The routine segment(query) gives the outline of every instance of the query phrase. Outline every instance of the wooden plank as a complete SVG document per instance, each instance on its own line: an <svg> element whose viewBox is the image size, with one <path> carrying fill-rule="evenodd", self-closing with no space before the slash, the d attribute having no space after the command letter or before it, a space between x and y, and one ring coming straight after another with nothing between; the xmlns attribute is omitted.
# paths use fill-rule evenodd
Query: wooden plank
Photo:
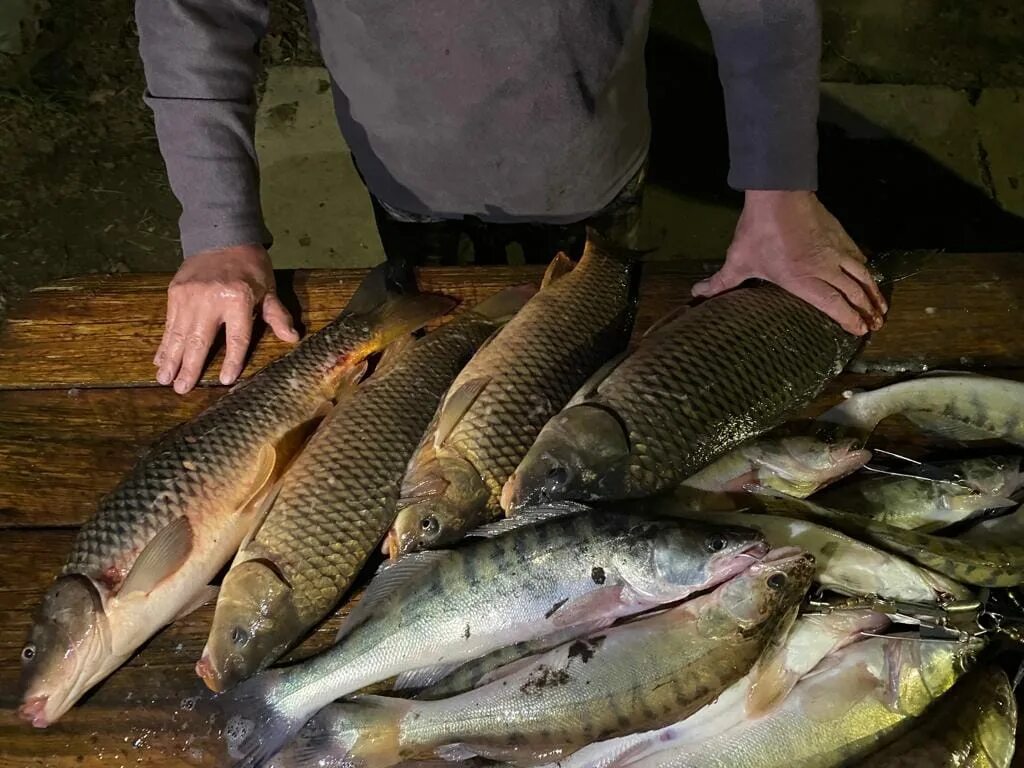
<svg viewBox="0 0 1024 768"><path fill-rule="evenodd" d="M8 323L0 335L0 389L153 385L151 360L162 331L165 290L169 275L133 275L74 278L34 292L11 310ZM1016 326L1024 300L1024 276L1020 256L1009 254L948 255L925 256L920 272L896 285L888 326L871 340L861 356L862 368L984 366L1014 367L1024 365L1024 337ZM364 274L362 270L325 270L281 275L282 293L300 305L303 324L311 331L323 326L345 303ZM469 306L500 287L540 278L539 267L478 267L474 268L429 268L421 271L422 288L452 294ZM691 283L702 276L686 265L646 264L637 329L642 332L652 320L688 298ZM257 342L248 371L255 370L285 350L287 346L266 335ZM207 384L216 383L217 359L202 379Z"/></svg>
<svg viewBox="0 0 1024 768"><path fill-rule="evenodd" d="M0 767L29 766L60 768L67 766L190 766L222 765L215 732L195 714L208 715L210 695L194 673L194 665L202 651L214 611L209 605L182 619L158 634L145 648L99 686L54 726L36 731L16 718L16 709L19 704L19 654L27 636L33 614L71 543L72 530L36 530L5 531L0 576ZM286 661L296 661L331 645L348 604L307 639ZM192 714L181 706L197 706Z"/></svg>

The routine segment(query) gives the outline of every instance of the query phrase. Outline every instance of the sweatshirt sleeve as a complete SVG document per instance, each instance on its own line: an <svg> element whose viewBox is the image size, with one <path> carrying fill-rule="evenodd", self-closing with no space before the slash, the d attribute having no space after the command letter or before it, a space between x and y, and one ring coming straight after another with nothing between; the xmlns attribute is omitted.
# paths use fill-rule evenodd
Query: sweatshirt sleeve
<svg viewBox="0 0 1024 768"><path fill-rule="evenodd" d="M267 27L269 0L136 0L136 16L147 86L145 100L154 113L157 136L172 189L182 207L180 222L181 243L185 256L207 249L236 245L269 242L260 207L258 167L254 143L255 85L259 64L257 46Z"/></svg>
<svg viewBox="0 0 1024 768"><path fill-rule="evenodd" d="M730 156L729 186L738 189L814 190L817 186L817 126L821 46L821 21L817 0L700 0L701 9L712 35L725 100Z"/></svg>

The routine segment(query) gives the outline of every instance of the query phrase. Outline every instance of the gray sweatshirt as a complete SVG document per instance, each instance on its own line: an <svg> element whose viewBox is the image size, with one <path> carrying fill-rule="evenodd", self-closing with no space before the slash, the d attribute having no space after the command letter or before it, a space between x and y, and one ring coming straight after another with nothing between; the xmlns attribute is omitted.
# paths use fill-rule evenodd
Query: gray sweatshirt
<svg viewBox="0 0 1024 768"><path fill-rule="evenodd" d="M312 28L330 74L339 124L371 193L395 210L445 219L473 215L488 221L564 223L581 220L606 206L638 169L647 154L650 132L643 56L653 0L307 0ZM257 159L253 141L258 44L267 27L269 0L135 0L147 92L171 185L182 206L181 235L184 254L230 245L268 242L260 207ZM714 41L725 98L730 150L730 185L738 189L815 189L820 21L816 0L699 0ZM685 91L685 72L679 73L681 96Z"/></svg>

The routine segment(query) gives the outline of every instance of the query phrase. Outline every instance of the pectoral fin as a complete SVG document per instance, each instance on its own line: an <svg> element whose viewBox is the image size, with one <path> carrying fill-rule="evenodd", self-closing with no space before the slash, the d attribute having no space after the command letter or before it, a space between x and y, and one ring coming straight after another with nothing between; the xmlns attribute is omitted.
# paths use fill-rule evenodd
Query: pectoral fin
<svg viewBox="0 0 1024 768"><path fill-rule="evenodd" d="M440 447L458 424L490 381L490 377L480 377L466 382L446 397L439 414L437 428L434 439L434 447Z"/></svg>
<svg viewBox="0 0 1024 768"><path fill-rule="evenodd" d="M541 283L541 291L574 269L575 263L563 252L559 251L554 258L549 264L546 270Z"/></svg>
<svg viewBox="0 0 1024 768"><path fill-rule="evenodd" d="M119 592L124 595L134 592L150 593L156 586L179 570L191 553L193 545L192 527L187 517L181 516L163 528L146 546L135 561Z"/></svg>
<svg viewBox="0 0 1024 768"><path fill-rule="evenodd" d="M215 601L219 591L219 587L211 585L205 585L194 598L187 603L175 617L175 621L180 619L190 614L207 603Z"/></svg>
<svg viewBox="0 0 1024 768"><path fill-rule="evenodd" d="M593 622L605 619L610 620L621 613L623 602L623 586L617 585L596 590L574 600L554 603L545 616L557 627L564 627Z"/></svg>

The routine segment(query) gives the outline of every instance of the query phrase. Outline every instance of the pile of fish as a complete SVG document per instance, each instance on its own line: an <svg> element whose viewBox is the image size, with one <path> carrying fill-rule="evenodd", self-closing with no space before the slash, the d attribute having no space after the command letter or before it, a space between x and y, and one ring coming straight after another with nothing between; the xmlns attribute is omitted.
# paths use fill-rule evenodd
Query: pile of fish
<svg viewBox="0 0 1024 768"><path fill-rule="evenodd" d="M43 599L24 652L23 718L40 728L51 725L165 625L216 597L213 625L195 671L213 691L228 762L244 768L380 768L417 762L574 768L830 768L834 766L1010 766L1017 734L1011 648L1024 640L1024 509L1017 509L1024 487L1024 383L967 374L929 375L855 394L810 422L786 421L813 401L856 353L859 343L821 313L775 286L757 283L673 312L631 345L639 269L637 258L591 238L578 264L557 256L539 286L503 289L425 334L421 329L454 307L452 299L417 291L411 271L385 264L370 273L339 318L156 443L80 531L66 565ZM348 598L348 612L332 647L298 664L273 666ZM878 426L892 416L911 423L916 436L941 436L943 457L930 445L879 446ZM381 548L388 557L359 596L349 594ZM230 563L218 592L211 582Z"/></svg>

